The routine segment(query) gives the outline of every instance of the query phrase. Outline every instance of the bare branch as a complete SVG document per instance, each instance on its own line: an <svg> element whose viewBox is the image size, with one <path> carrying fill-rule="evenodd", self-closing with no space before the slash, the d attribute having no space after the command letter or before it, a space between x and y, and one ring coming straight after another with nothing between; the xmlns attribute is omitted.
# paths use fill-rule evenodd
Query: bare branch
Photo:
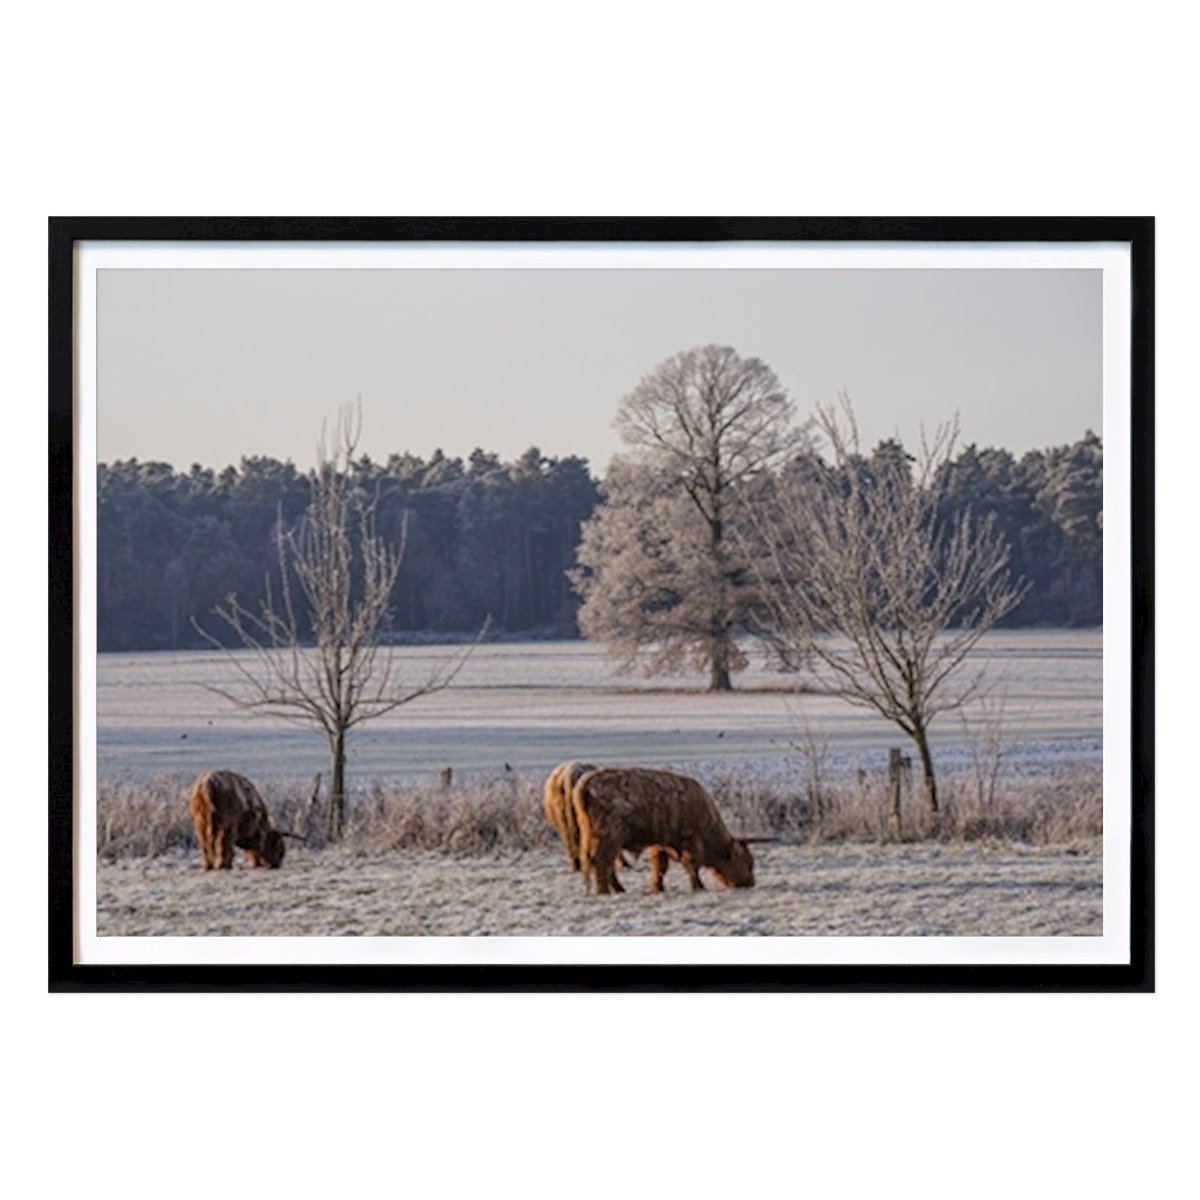
<svg viewBox="0 0 1200 1200"><path fill-rule="evenodd" d="M204 640L227 656L235 686L210 689L244 711L288 720L322 731L329 741L332 761L330 833L339 836L344 808L345 737L352 728L449 686L486 630L455 659L405 683L395 648L390 642L391 605L402 562L407 526L402 527L400 546L388 545L378 534L375 521L379 493L356 483L353 467L362 424L361 402L340 409L330 441L328 428L323 426L307 509L296 526L285 528L281 513L275 530L275 580L268 574L261 610L253 613L231 596L214 610L234 636L239 649L234 651L198 625Z"/></svg>
<svg viewBox="0 0 1200 1200"><path fill-rule="evenodd" d="M771 504L756 506L749 515L759 553L753 560L779 644L789 659L807 656L824 668L836 691L851 703L874 710L912 737L920 752L931 804L936 810L936 787L927 736L928 724L938 713L958 708L979 692L981 675L963 678L962 671L980 638L1018 604L1025 590L1006 576L1009 551L990 521L947 512L942 482L958 434L957 420L922 435L920 454L912 460L895 441L882 444L870 458L861 453L858 429L849 397L842 393L836 406L817 406L817 425L827 448L829 463L811 457L798 461L778 479Z"/></svg>

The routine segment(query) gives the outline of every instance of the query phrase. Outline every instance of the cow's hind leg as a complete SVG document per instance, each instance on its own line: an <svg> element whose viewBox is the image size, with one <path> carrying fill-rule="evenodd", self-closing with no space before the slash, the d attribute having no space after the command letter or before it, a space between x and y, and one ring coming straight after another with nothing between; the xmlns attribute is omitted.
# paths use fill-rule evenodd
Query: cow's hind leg
<svg viewBox="0 0 1200 1200"><path fill-rule="evenodd" d="M665 849L659 846L650 847L649 858L651 869L651 892L660 892L664 891L663 880L669 864L669 858Z"/></svg>
<svg viewBox="0 0 1200 1200"><path fill-rule="evenodd" d="M688 874L692 891L704 890L699 873L699 858L692 850L684 850L680 856L680 860Z"/></svg>
<svg viewBox="0 0 1200 1200"><path fill-rule="evenodd" d="M587 838L581 838L578 848L578 864L583 880L585 894L591 894L592 888L592 881L596 874L594 859L595 845Z"/></svg>
<svg viewBox="0 0 1200 1200"><path fill-rule="evenodd" d="M607 894L614 891L623 892L623 888L616 876L614 865L619 848L611 842L601 838L591 856L591 866L596 878L597 892L601 894Z"/></svg>
<svg viewBox="0 0 1200 1200"><path fill-rule="evenodd" d="M211 820L206 818L202 815L196 815L194 819L195 831L202 855L204 870L211 870L215 863L213 840L213 832Z"/></svg>
<svg viewBox="0 0 1200 1200"><path fill-rule="evenodd" d="M215 860L212 856L212 828L207 821L196 821L196 839L200 845L200 853L204 859L204 870L211 871Z"/></svg>
<svg viewBox="0 0 1200 1200"><path fill-rule="evenodd" d="M222 869L232 869L234 849L233 831L222 825L216 831L214 851L214 857L218 860L217 865Z"/></svg>
<svg viewBox="0 0 1200 1200"><path fill-rule="evenodd" d="M623 861L620 849L615 846L603 846L605 856L603 860L605 866L607 883L610 890L614 893L624 893L625 889L617 876L617 866Z"/></svg>
<svg viewBox="0 0 1200 1200"><path fill-rule="evenodd" d="M594 860L591 867L595 880L597 894L608 894L611 890L610 879L613 875L610 858L606 866L601 866L598 860Z"/></svg>
<svg viewBox="0 0 1200 1200"><path fill-rule="evenodd" d="M580 871L583 867L580 829L568 794L563 812L563 824L561 832L563 842L568 856L571 861L573 871Z"/></svg>

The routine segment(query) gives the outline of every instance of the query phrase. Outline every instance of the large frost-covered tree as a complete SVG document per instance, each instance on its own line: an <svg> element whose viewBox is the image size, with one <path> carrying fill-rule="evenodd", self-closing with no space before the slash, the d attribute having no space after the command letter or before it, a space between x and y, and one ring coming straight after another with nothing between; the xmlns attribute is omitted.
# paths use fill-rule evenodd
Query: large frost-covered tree
<svg viewBox="0 0 1200 1200"><path fill-rule="evenodd" d="M804 443L794 421L795 409L773 371L758 358L742 358L731 348L707 344L678 354L655 367L620 404L615 425L631 452L628 462L616 461L605 484L605 501L584 530L573 578L583 601L579 619L584 635L607 643L611 654L628 668L640 658L649 673L668 673L690 668L708 671L711 690L730 690L732 673L746 664L736 638L751 628L758 600L732 530L744 491Z"/></svg>
<svg viewBox="0 0 1200 1200"><path fill-rule="evenodd" d="M735 561L732 542L714 563L707 524L688 497L649 468L614 458L603 488L604 501L584 527L572 579L584 602L579 614L580 629L586 637L605 642L610 655L624 671L641 664L647 674L670 674L689 669L732 672L745 667L745 655L735 640L719 643L721 630L749 625L756 602L743 565ZM720 630L714 635L713 607L724 616Z"/></svg>

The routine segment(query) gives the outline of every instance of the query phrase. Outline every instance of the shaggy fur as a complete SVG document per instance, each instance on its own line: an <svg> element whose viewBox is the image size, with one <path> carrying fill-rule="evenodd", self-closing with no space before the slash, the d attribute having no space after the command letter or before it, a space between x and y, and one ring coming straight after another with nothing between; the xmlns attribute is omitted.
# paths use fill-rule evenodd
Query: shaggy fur
<svg viewBox="0 0 1200 1200"><path fill-rule="evenodd" d="M573 871L580 871L579 830L572 800L573 787L584 774L597 769L594 765L567 760L555 767L545 781L543 792L544 809L550 822L560 834ZM623 854L618 854L614 867L629 867L629 863ZM652 869L658 870L656 850L651 850ZM613 874L614 891L623 892L624 888Z"/></svg>
<svg viewBox="0 0 1200 1200"><path fill-rule="evenodd" d="M575 871L580 870L579 841L579 831L571 799L572 790L580 778L585 774L596 769L592 764L569 761L560 764L553 769L545 781L543 792L544 808L547 818L560 835L567 855Z"/></svg>
<svg viewBox="0 0 1200 1200"><path fill-rule="evenodd" d="M587 889L593 877L600 894L618 889L614 860L623 849L635 853L651 848L652 890L661 892L669 858L680 862L688 873L693 891L703 889L698 869L706 866L724 886L748 887L754 884L753 858L745 843L731 836L708 793L697 780L669 771L640 768L608 768L583 774L573 789L572 802L579 831L580 859Z"/></svg>
<svg viewBox="0 0 1200 1200"><path fill-rule="evenodd" d="M285 844L282 835L272 827L268 811L256 788L249 779L233 771L217 770L202 773L193 784L189 803L206 870L216 867L231 869L235 847L244 850L252 866L278 868L284 858Z"/></svg>

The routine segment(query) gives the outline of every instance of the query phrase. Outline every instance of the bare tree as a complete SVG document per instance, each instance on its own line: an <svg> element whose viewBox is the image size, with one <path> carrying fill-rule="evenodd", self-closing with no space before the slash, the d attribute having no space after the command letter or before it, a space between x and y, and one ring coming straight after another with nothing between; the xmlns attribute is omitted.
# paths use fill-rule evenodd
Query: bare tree
<svg viewBox="0 0 1200 1200"><path fill-rule="evenodd" d="M1005 761L1013 747L1013 738L1029 717L1018 723L1015 730L1007 714L1008 698L1006 689L980 697L973 716L969 716L967 711L960 711L959 717L974 773L977 800L981 809L987 810L994 807L1001 773Z"/></svg>
<svg viewBox="0 0 1200 1200"><path fill-rule="evenodd" d="M830 755L830 740L828 734L816 731L807 717L797 711L785 699L785 707L795 735L787 744L799 754L804 763L807 780L806 791L809 804L810 820L814 831L818 829L826 808L826 796L829 781L828 762Z"/></svg>
<svg viewBox="0 0 1200 1200"><path fill-rule="evenodd" d="M834 689L850 703L875 710L902 730L917 746L931 812L938 811L936 779L927 735L937 714L960 707L980 689L981 672L964 679L960 671L978 640L1020 601L1025 588L1011 581L1006 570L1010 550L990 521L964 511L950 516L942 503L943 482L957 433L957 422L940 427L913 460L892 440L867 460L859 452L858 432L849 398L843 393L839 407L818 407L817 426L827 445L831 463L812 456L783 475L770 510L757 510L754 523L763 552L755 563L781 646L788 655L809 657L828 676Z"/></svg>
<svg viewBox="0 0 1200 1200"><path fill-rule="evenodd" d="M615 425L633 452L631 464L611 470L604 502L583 537L574 582L584 601L579 620L586 635L609 643L612 654L630 665L642 650L650 650L650 672L679 670L686 664L708 669L711 690L730 690L732 672L745 665L735 641L755 606L750 579L732 531L737 494L797 450L803 436L793 423L794 407L773 372L757 358L741 358L732 348L708 345L682 352L662 363L621 401Z"/></svg>
<svg viewBox="0 0 1200 1200"><path fill-rule="evenodd" d="M361 406L340 410L331 449L323 431L307 509L298 525L290 530L277 523L275 541L277 581L268 574L264 599L258 612L245 608L233 594L213 610L233 632L246 654L230 648L198 625L199 632L226 655L236 678L235 686L211 688L242 710L278 717L321 730L329 742L331 769L327 830L330 839L340 838L344 824L346 740L351 729L451 684L471 649L412 682L402 680L394 647L383 642L391 620L391 599L400 569L404 546L391 547L375 532L376 493L357 485L351 469L361 428Z"/></svg>

